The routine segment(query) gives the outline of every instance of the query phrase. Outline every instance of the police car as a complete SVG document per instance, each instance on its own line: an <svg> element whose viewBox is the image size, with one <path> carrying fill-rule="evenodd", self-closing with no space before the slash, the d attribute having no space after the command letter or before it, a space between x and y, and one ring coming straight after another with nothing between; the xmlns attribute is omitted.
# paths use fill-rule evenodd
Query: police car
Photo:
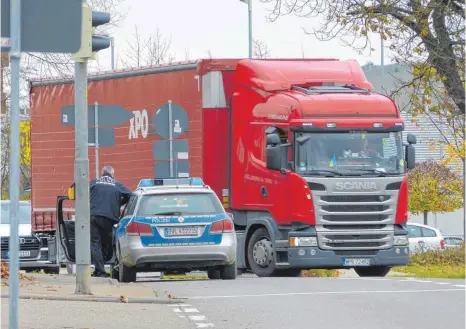
<svg viewBox="0 0 466 329"><path fill-rule="evenodd" d="M120 221L115 227L114 244L115 248L116 262L111 275L121 282L129 282L136 281L136 272L187 272L195 270L207 271L209 279L222 279L229 280L236 279L237 274L236 259L236 250L237 246L235 230L231 215L226 212L216 194L198 178L177 178L173 179L143 179L124 209Z"/></svg>

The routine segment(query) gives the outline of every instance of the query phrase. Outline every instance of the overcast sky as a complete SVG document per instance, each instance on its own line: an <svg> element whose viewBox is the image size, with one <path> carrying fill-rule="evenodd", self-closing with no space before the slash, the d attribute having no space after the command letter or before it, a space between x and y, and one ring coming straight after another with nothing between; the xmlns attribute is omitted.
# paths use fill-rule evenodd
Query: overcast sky
<svg viewBox="0 0 466 329"><path fill-rule="evenodd" d="M172 43L172 50L179 60L184 60L188 50L191 58L205 58L209 50L214 58L235 58L248 56L248 44L247 5L239 0L126 0L130 10L125 20L114 33L117 57L121 55L131 38L136 24L142 37L147 37L154 33L157 25L165 37L171 37ZM273 57L302 57L303 51L306 57L332 57L342 59L356 59L362 65L370 61L380 64L380 40L376 34L372 37L374 51L371 55L358 53L348 47L343 47L338 40L327 42L318 42L313 36L304 34L303 28L310 28L319 23L314 19L306 19L293 16L281 17L278 21L271 23L266 21L267 9L271 9L270 4L266 5L257 0L253 0L253 37L266 43ZM110 50L99 52L101 68L110 68ZM384 63L389 64L387 56Z"/></svg>

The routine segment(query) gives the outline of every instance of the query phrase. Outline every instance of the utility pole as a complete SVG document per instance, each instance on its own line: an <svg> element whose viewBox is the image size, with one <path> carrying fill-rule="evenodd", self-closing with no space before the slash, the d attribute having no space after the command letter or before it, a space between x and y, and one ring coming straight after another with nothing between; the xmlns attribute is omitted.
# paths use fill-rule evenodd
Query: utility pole
<svg viewBox="0 0 466 329"><path fill-rule="evenodd" d="M115 70L115 42L114 37L111 37L111 67L112 71Z"/></svg>
<svg viewBox="0 0 466 329"><path fill-rule="evenodd" d="M253 46L252 27L252 0L240 0L240 1L248 4L248 32L249 52L249 59L252 59L253 51Z"/></svg>
<svg viewBox="0 0 466 329"><path fill-rule="evenodd" d="M108 23L110 20L110 14L103 12L93 12L83 0L82 7L82 34L81 47L79 51L73 55L75 62L75 173L75 223L76 259L76 294L91 294L91 284L90 267L91 263L90 246L90 213L89 190L89 168L88 145L88 118L87 65L89 59L95 59L95 52L110 47L110 38L106 37L93 35L93 27Z"/></svg>
<svg viewBox="0 0 466 329"><path fill-rule="evenodd" d="M10 120L10 178L9 182L10 206L10 228L9 251L10 255L19 255L19 202L20 180L20 119L19 115L20 95L20 71L21 49L21 0L11 0L10 6L11 28L11 45L10 54L11 76L11 92L10 107L11 111ZM9 328L13 329L17 329L19 320L18 312L19 290L19 279L18 275L19 269L19 257L10 257L9 269L10 275L9 283L10 287L9 310Z"/></svg>
<svg viewBox="0 0 466 329"><path fill-rule="evenodd" d="M383 94L384 94L384 40L381 34L381 66L380 89L380 93Z"/></svg>

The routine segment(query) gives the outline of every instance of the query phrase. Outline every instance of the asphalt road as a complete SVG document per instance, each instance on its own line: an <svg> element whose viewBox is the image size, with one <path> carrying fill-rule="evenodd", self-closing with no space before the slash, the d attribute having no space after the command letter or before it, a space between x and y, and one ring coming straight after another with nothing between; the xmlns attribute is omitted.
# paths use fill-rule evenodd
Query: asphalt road
<svg viewBox="0 0 466 329"><path fill-rule="evenodd" d="M319 328L372 329L410 329L414 328L431 329L447 328L452 329L463 329L465 325L465 282L461 280L434 280L394 278L260 278L250 275L244 275L233 281L190 280L182 281L162 281L145 277L140 279L152 285L160 291L166 291L177 297L186 298L183 304L168 306L171 311L181 318L191 320L197 328L254 329Z"/></svg>

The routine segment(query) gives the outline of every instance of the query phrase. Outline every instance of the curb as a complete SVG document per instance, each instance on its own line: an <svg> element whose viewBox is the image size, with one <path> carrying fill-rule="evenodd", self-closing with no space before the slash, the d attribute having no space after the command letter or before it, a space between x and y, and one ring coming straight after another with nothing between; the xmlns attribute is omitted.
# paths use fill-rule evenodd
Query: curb
<svg viewBox="0 0 466 329"><path fill-rule="evenodd" d="M158 298L148 298L126 297L125 303L121 301L120 297L97 297L83 295L65 296L59 296L37 295L19 295L19 299L49 300L62 301L74 301L97 302L120 303L152 304L166 304L183 303L180 299ZM11 296L8 294L1 294L1 298L8 298Z"/></svg>

